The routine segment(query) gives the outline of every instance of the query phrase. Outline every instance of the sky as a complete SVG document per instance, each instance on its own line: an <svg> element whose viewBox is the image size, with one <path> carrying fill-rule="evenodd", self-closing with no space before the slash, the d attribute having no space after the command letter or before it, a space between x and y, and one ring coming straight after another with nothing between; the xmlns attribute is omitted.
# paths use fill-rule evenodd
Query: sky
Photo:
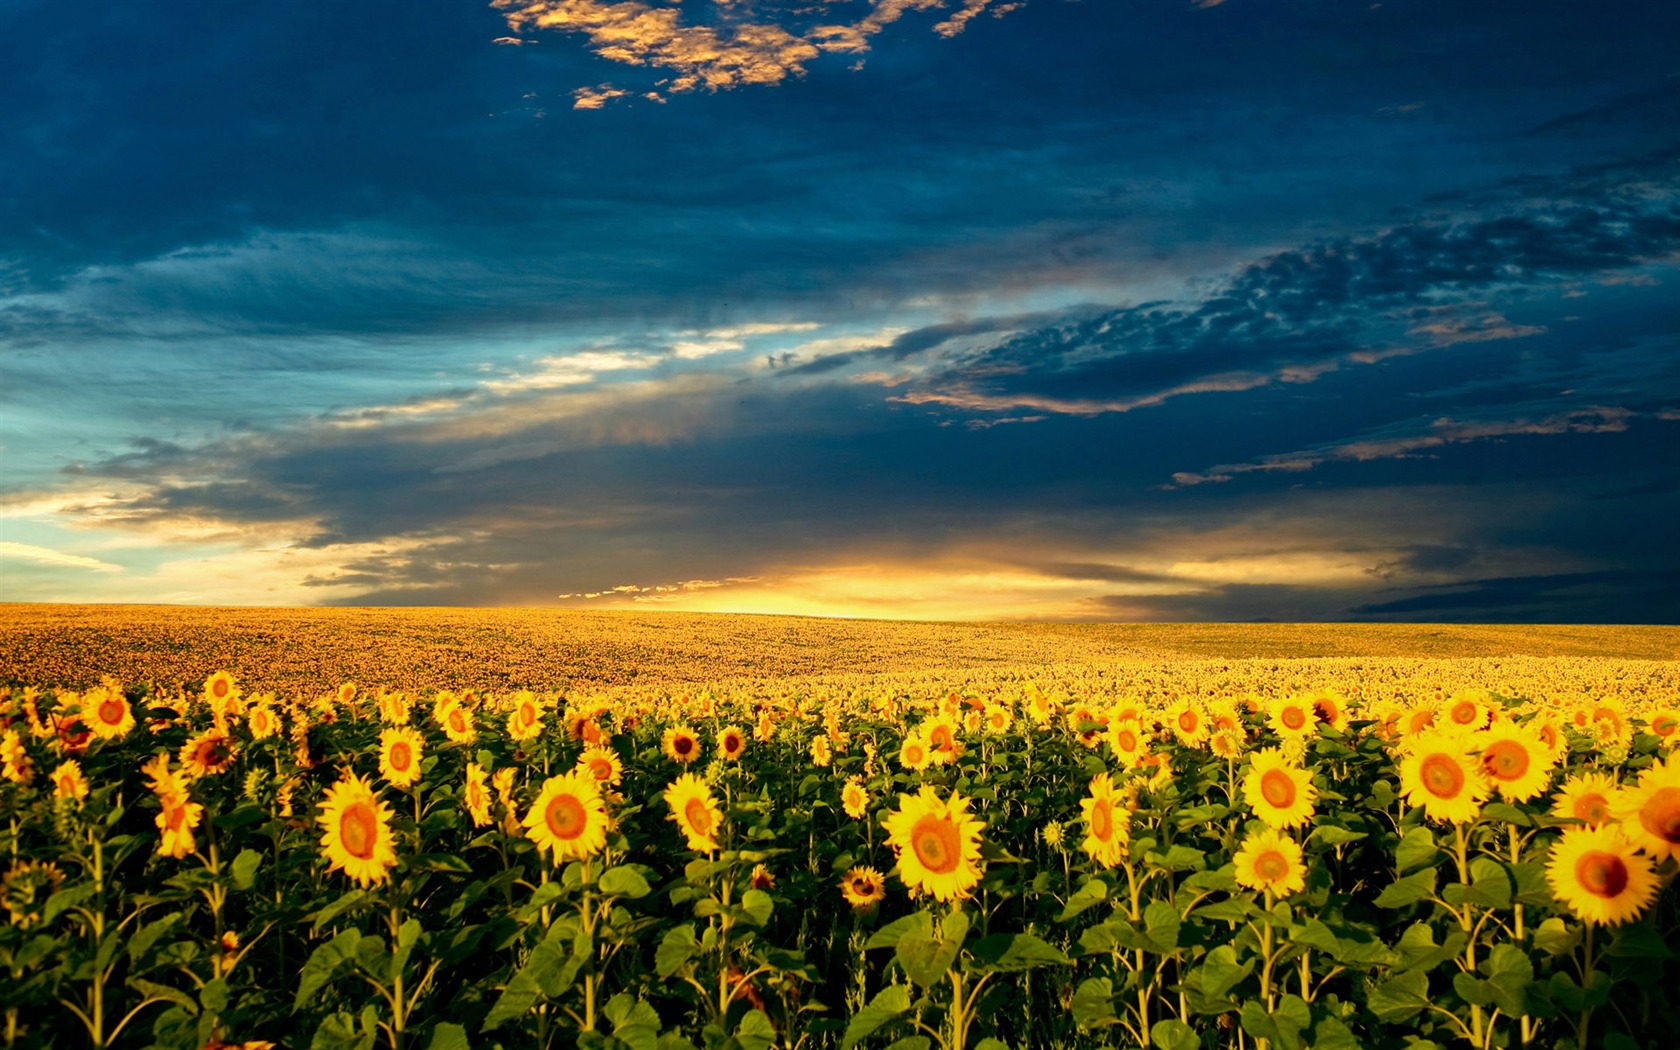
<svg viewBox="0 0 1680 1050"><path fill-rule="evenodd" d="M10 0L0 5L0 600L251 605L551 606L945 619L1226 621L1680 622L1680 4L1618 4L1311 0L425 0L264 4Z"/></svg>

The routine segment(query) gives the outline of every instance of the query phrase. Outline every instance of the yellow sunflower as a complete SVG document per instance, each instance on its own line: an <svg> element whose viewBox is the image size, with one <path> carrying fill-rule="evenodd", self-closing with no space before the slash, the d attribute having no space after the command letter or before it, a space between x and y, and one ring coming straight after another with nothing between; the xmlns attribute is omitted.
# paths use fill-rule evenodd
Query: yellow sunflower
<svg viewBox="0 0 1680 1050"><path fill-rule="evenodd" d="M555 863L593 856L605 848L608 820L603 799L593 776L580 769L566 774L547 778L540 792L523 821L527 837L537 844L538 851L551 850Z"/></svg>
<svg viewBox="0 0 1680 1050"><path fill-rule="evenodd" d="M33 777L33 763L22 743L19 733L14 729L6 729L0 736L0 773L5 779L28 786Z"/></svg>
<svg viewBox="0 0 1680 1050"><path fill-rule="evenodd" d="M406 695L401 692L387 692L382 689L376 697L376 704L381 721L391 725L409 725L412 717L411 705Z"/></svg>
<svg viewBox="0 0 1680 1050"><path fill-rule="evenodd" d="M915 896L926 892L942 902L965 898L982 877L979 865L980 833L984 823L968 814L969 800L954 791L948 800L941 800L932 787L923 786L916 796L900 795L898 809L888 814L883 822L891 845L898 855L900 877Z"/></svg>
<svg viewBox="0 0 1680 1050"><path fill-rule="evenodd" d="M1255 753L1243 782L1243 794L1256 816L1273 828L1282 829L1305 825L1313 819L1317 791L1307 771L1286 760L1280 750L1273 748Z"/></svg>
<svg viewBox="0 0 1680 1050"><path fill-rule="evenodd" d="M528 690L521 690L516 695L509 715L507 727L509 735L516 741L524 741L532 739L539 735L542 729L542 710L533 693Z"/></svg>
<svg viewBox="0 0 1680 1050"><path fill-rule="evenodd" d="M219 774L231 768L236 748L226 731L213 727L188 740L178 752L178 759L186 776L195 778Z"/></svg>
<svg viewBox="0 0 1680 1050"><path fill-rule="evenodd" d="M81 712L85 723L94 734L103 739L117 739L126 735L135 725L132 706L120 690L103 686L91 690L83 696Z"/></svg>
<svg viewBox="0 0 1680 1050"><path fill-rule="evenodd" d="M1177 700L1164 711L1163 720L1179 742L1188 747L1199 748L1206 743L1209 733L1206 717L1199 704L1189 698Z"/></svg>
<svg viewBox="0 0 1680 1050"><path fill-rule="evenodd" d="M77 761L70 758L54 769L50 776L54 786L54 797L80 800L86 797L90 786Z"/></svg>
<svg viewBox="0 0 1680 1050"><path fill-rule="evenodd" d="M469 744L476 740L477 730L471 711L457 699L452 699L439 705L434 717L440 724L446 736L452 743Z"/></svg>
<svg viewBox="0 0 1680 1050"><path fill-rule="evenodd" d="M159 751L147 762L141 766L141 773L148 778L150 789L159 796L185 793L186 785L178 775L169 769L169 758L166 752Z"/></svg>
<svg viewBox="0 0 1680 1050"><path fill-rule="evenodd" d="M1482 770L1503 797L1512 801L1526 801L1543 793L1549 787L1556 757L1538 736L1522 726L1509 722L1503 722L1490 729L1474 734L1471 738L1471 749L1478 751Z"/></svg>
<svg viewBox="0 0 1680 1050"><path fill-rule="evenodd" d="M390 868L397 862L390 825L393 810L387 805L377 800L370 784L359 776L351 776L328 788L317 821L323 832L320 842L329 863L328 871L340 870L364 888L388 880Z"/></svg>
<svg viewBox="0 0 1680 1050"><path fill-rule="evenodd" d="M701 746L698 736L686 725L679 724L666 729L662 738L662 748L665 755L673 761L685 764L691 763L699 757Z"/></svg>
<svg viewBox="0 0 1680 1050"><path fill-rule="evenodd" d="M208 677L203 688L203 695L213 706L219 708L238 699L240 691L232 675L225 671L217 671Z"/></svg>
<svg viewBox="0 0 1680 1050"><path fill-rule="evenodd" d="M1615 925L1637 917L1651 904L1659 885L1652 858L1639 854L1615 825L1565 830L1553 848L1546 872L1556 898L1586 922Z"/></svg>
<svg viewBox="0 0 1680 1050"><path fill-rule="evenodd" d="M416 782L421 774L421 762L424 746L424 739L418 731L408 725L383 729L380 739L379 768L381 777L397 788L405 788Z"/></svg>
<svg viewBox="0 0 1680 1050"><path fill-rule="evenodd" d="M839 886L845 900L853 908L861 911L874 908L885 896L885 877L873 867L859 866L848 870Z"/></svg>
<svg viewBox="0 0 1680 1050"><path fill-rule="evenodd" d="M662 796L672 811L672 817L686 838L688 849L709 852L721 849L716 837L722 822L722 815L706 783L691 773L683 773L667 787Z"/></svg>
<svg viewBox="0 0 1680 1050"><path fill-rule="evenodd" d="M1303 737L1312 733L1316 726L1311 700L1301 696L1289 696L1273 701L1267 722L1273 730L1281 736Z"/></svg>
<svg viewBox="0 0 1680 1050"><path fill-rule="evenodd" d="M809 747L809 756L813 765L819 767L826 767L832 763L832 749L830 739L826 734L819 733L812 738Z"/></svg>
<svg viewBox="0 0 1680 1050"><path fill-rule="evenodd" d="M1589 827L1596 827L1611 821L1611 807L1620 786L1615 777L1604 773L1584 772L1565 781L1554 797L1551 814L1562 819L1580 821Z"/></svg>
<svg viewBox="0 0 1680 1050"><path fill-rule="evenodd" d="M1339 731L1345 731L1349 720L1347 699L1338 693L1330 690L1321 690L1310 694L1309 698L1316 722Z"/></svg>
<svg viewBox="0 0 1680 1050"><path fill-rule="evenodd" d="M1009 707L1001 703L989 703L984 710L984 728L987 733L994 735L1006 734L1013 725L1013 715Z"/></svg>
<svg viewBox="0 0 1680 1050"><path fill-rule="evenodd" d="M870 799L860 777L852 776L846 783L841 793L842 809L850 819L862 819L866 816Z"/></svg>
<svg viewBox="0 0 1680 1050"><path fill-rule="evenodd" d="M1445 703L1442 717L1436 721L1436 727L1447 733L1472 733L1488 726L1491 714L1490 704L1491 694L1483 690L1465 690L1452 695Z"/></svg>
<svg viewBox="0 0 1680 1050"><path fill-rule="evenodd" d="M925 770L931 762L931 748L918 732L913 731L904 738L899 755L899 761L907 770L918 771Z"/></svg>
<svg viewBox="0 0 1680 1050"><path fill-rule="evenodd" d="M1105 736L1115 757L1128 769L1136 768L1149 753L1149 741L1140 723L1134 719L1115 720L1108 728Z"/></svg>
<svg viewBox="0 0 1680 1050"><path fill-rule="evenodd" d="M1633 846L1657 861L1670 857L1680 858L1680 757L1672 756L1662 763L1655 764L1641 772L1636 786L1621 788L1612 802L1612 814L1622 822L1624 832Z"/></svg>
<svg viewBox="0 0 1680 1050"><path fill-rule="evenodd" d="M1459 823L1473 821L1479 816L1481 805L1491 792L1491 786L1478 761L1469 753L1467 739L1461 734L1431 732L1412 738L1400 762L1402 792L1412 804L1422 806L1430 819Z"/></svg>
<svg viewBox="0 0 1680 1050"><path fill-rule="evenodd" d="M727 761L738 761L744 753L746 742L746 734L740 726L730 725L720 731L717 738L717 745L720 756Z"/></svg>
<svg viewBox="0 0 1680 1050"><path fill-rule="evenodd" d="M1646 719L1648 731L1658 737L1664 749L1673 748L1680 740L1680 708L1670 707L1662 707L1651 712Z"/></svg>
<svg viewBox="0 0 1680 1050"><path fill-rule="evenodd" d="M1103 867L1113 867L1127 858L1130 830L1130 811L1124 796L1116 792L1108 773L1096 774L1089 784L1090 795L1081 801L1082 817L1089 833L1080 845L1091 858Z"/></svg>
<svg viewBox="0 0 1680 1050"><path fill-rule="evenodd" d="M769 711L760 712L759 717L753 732L754 739L762 743L766 743L772 740L775 734L775 723Z"/></svg>
<svg viewBox="0 0 1680 1050"><path fill-rule="evenodd" d="M246 724L254 740L265 739L276 735L280 728L279 718L272 708L266 704L258 703L247 709Z"/></svg>
<svg viewBox="0 0 1680 1050"><path fill-rule="evenodd" d="M957 722L945 715L937 715L923 723L919 728L919 735L927 742L931 760L934 764L944 765L953 763L962 753L962 746L958 734Z"/></svg>
<svg viewBox="0 0 1680 1050"><path fill-rule="evenodd" d="M350 705L354 700L357 694L357 686L352 682L345 682L340 685L336 692L336 696L337 702L341 705Z"/></svg>
<svg viewBox="0 0 1680 1050"><path fill-rule="evenodd" d="M586 749L579 757L576 769L586 770L598 785L610 786L621 784L623 765L619 757L612 749L598 746Z"/></svg>
<svg viewBox="0 0 1680 1050"><path fill-rule="evenodd" d="M484 769L476 762L469 761L466 766L462 799L475 826L487 826L491 824L490 803L491 799Z"/></svg>
<svg viewBox="0 0 1680 1050"><path fill-rule="evenodd" d="M154 821L162 835L158 849L158 855L179 859L193 852L195 848L194 830L202 818L203 806L190 800L185 791L160 795L162 809Z"/></svg>
<svg viewBox="0 0 1680 1050"><path fill-rule="evenodd" d="M1406 710L1399 718L1398 723L1402 737L1411 737L1432 731L1440 714L1440 706L1434 702L1423 701L1415 704Z"/></svg>
<svg viewBox="0 0 1680 1050"><path fill-rule="evenodd" d="M1260 832L1248 835L1235 856L1235 879L1241 885L1256 890L1268 890L1278 897L1284 897L1305 888L1305 870L1299 845L1270 827Z"/></svg>

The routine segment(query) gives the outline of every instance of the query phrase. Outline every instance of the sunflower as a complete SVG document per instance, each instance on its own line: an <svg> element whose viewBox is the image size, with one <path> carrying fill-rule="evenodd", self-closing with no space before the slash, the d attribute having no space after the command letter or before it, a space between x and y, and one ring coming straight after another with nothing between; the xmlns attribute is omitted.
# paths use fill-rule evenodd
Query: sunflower
<svg viewBox="0 0 1680 1050"><path fill-rule="evenodd" d="M1399 717L1399 725L1402 736L1409 737L1432 731L1440 714L1440 706L1434 702L1422 701L1411 706Z"/></svg>
<svg viewBox="0 0 1680 1050"><path fill-rule="evenodd" d="M1646 719L1648 731L1658 737L1664 749L1671 748L1680 742L1680 708L1664 707L1651 712Z"/></svg>
<svg viewBox="0 0 1680 1050"><path fill-rule="evenodd" d="M755 865L749 877L749 888L767 891L774 888L776 884L776 879L774 875L763 863Z"/></svg>
<svg viewBox="0 0 1680 1050"><path fill-rule="evenodd" d="M54 786L54 797L78 800L85 798L89 790L89 782L76 760L70 758L54 769L50 776Z"/></svg>
<svg viewBox="0 0 1680 1050"><path fill-rule="evenodd" d="M151 760L141 766L140 772L149 779L149 788L159 796L185 793L186 787L185 782L169 768L169 758L166 752L158 751Z"/></svg>
<svg viewBox="0 0 1680 1050"><path fill-rule="evenodd" d="M1556 898L1586 922L1616 925L1642 914L1656 896L1659 883L1652 858L1640 855L1615 825L1565 830L1552 850L1546 873Z"/></svg>
<svg viewBox="0 0 1680 1050"><path fill-rule="evenodd" d="M217 671L208 677L203 686L203 694L214 708L237 700L241 689L236 685L232 675L225 671Z"/></svg>
<svg viewBox="0 0 1680 1050"><path fill-rule="evenodd" d="M861 911L874 908L885 896L885 877L873 867L859 866L848 870L839 886L845 900L853 908Z"/></svg>
<svg viewBox="0 0 1680 1050"><path fill-rule="evenodd" d="M336 689L336 700L341 705L348 706L353 702L357 694L357 686L352 682L344 682Z"/></svg>
<svg viewBox="0 0 1680 1050"><path fill-rule="evenodd" d="M190 739L183 745L177 755L186 775L195 778L222 773L231 767L236 748L233 742L224 730L213 727Z"/></svg>
<svg viewBox="0 0 1680 1050"><path fill-rule="evenodd" d="M1493 695L1483 690L1466 690L1454 694L1445 702L1443 716L1436 724L1445 732L1471 733L1482 729L1488 725L1491 715L1490 700Z"/></svg>
<svg viewBox="0 0 1680 1050"><path fill-rule="evenodd" d="M125 736L135 725L132 706L120 690L102 686L89 691L83 696L81 712L85 724L101 739L116 739Z"/></svg>
<svg viewBox="0 0 1680 1050"><path fill-rule="evenodd" d="M717 737L717 747L720 755L724 760L733 762L739 760L745 752L746 734L739 726L731 725L721 730Z"/></svg>
<svg viewBox="0 0 1680 1050"><path fill-rule="evenodd" d="M841 793L842 807L847 816L853 819L863 819L868 811L869 796L859 777L854 776L847 781Z"/></svg>
<svg viewBox="0 0 1680 1050"><path fill-rule="evenodd" d="M1027 713L1040 728L1047 727L1056 713L1058 705L1054 699L1035 687L1029 696L1027 702Z"/></svg>
<svg viewBox="0 0 1680 1050"><path fill-rule="evenodd" d="M985 731L990 734L996 735L1007 733L1013 725L1013 715L1009 707L1001 703L991 703L986 706L983 714Z"/></svg>
<svg viewBox="0 0 1680 1050"><path fill-rule="evenodd" d="M1168 707L1164 713L1164 722L1181 744L1188 747L1201 748L1208 739L1209 731L1205 716L1199 704L1189 699L1181 699Z"/></svg>
<svg viewBox="0 0 1680 1050"><path fill-rule="evenodd" d="M1555 757L1540 738L1525 727L1507 722L1471 736L1471 748L1478 751L1482 770L1503 798L1512 801L1527 801L1545 792L1550 783Z"/></svg>
<svg viewBox="0 0 1680 1050"><path fill-rule="evenodd" d="M1671 756L1663 763L1655 764L1640 773L1637 786L1621 788L1612 802L1612 814L1622 821L1623 830L1633 846L1657 861L1670 857L1680 858L1680 757Z"/></svg>
<svg viewBox="0 0 1680 1050"><path fill-rule="evenodd" d="M1481 804L1491 792L1491 786L1478 761L1469 753L1467 739L1461 734L1431 732L1412 738L1400 764L1402 792L1412 804L1423 806L1428 817L1435 820L1459 823L1473 821L1479 816Z"/></svg>
<svg viewBox="0 0 1680 1050"><path fill-rule="evenodd" d="M688 849L709 852L721 849L716 836L722 822L722 815L706 783L691 773L683 773L663 791L663 798L672 811L672 818L686 838Z"/></svg>
<svg viewBox="0 0 1680 1050"><path fill-rule="evenodd" d="M507 727L509 735L516 741L524 741L532 739L539 735L542 729L542 710L533 693L528 690L521 690L516 695L509 715Z"/></svg>
<svg viewBox="0 0 1680 1050"><path fill-rule="evenodd" d="M937 715L924 722L919 728L920 735L927 743L933 764L944 765L953 763L962 753L962 746L958 736L957 722L945 715Z"/></svg>
<svg viewBox="0 0 1680 1050"><path fill-rule="evenodd" d="M1283 829L1304 825L1310 822L1314 814L1317 791L1307 771L1287 761L1280 750L1273 748L1255 753L1243 783L1244 796L1256 816L1273 828Z"/></svg>
<svg viewBox="0 0 1680 1050"><path fill-rule="evenodd" d="M487 826L491 824L490 804L491 800L484 769L476 762L469 761L466 766L464 787L462 797L474 826Z"/></svg>
<svg viewBox="0 0 1680 1050"><path fill-rule="evenodd" d="M246 715L246 725L254 740L265 739L275 735L280 730L280 720L271 707L263 703L257 703L248 708Z"/></svg>
<svg viewBox="0 0 1680 1050"><path fill-rule="evenodd" d="M1235 879L1240 885L1253 889L1269 891L1281 898L1303 889L1305 870L1299 845L1270 827L1260 832L1248 835L1235 856Z"/></svg>
<svg viewBox="0 0 1680 1050"><path fill-rule="evenodd" d="M1209 748L1217 757L1232 760L1240 756L1243 752L1245 737L1241 731L1232 729L1214 731L1209 738Z"/></svg>
<svg viewBox="0 0 1680 1050"><path fill-rule="evenodd" d="M598 746L586 749L579 757L576 768L580 770L587 770L598 785L610 786L621 784L623 765L619 757L612 749Z"/></svg>
<svg viewBox="0 0 1680 1050"><path fill-rule="evenodd" d="M370 784L359 776L350 776L329 788L322 803L318 822L323 832L320 842L329 863L328 871L340 870L364 888L388 880L390 868L397 862L390 825L392 811L389 806L377 800Z"/></svg>
<svg viewBox="0 0 1680 1050"><path fill-rule="evenodd" d="M403 692L387 692L382 689L376 697L376 704L381 722L391 725L409 725L412 717L411 703Z"/></svg>
<svg viewBox="0 0 1680 1050"><path fill-rule="evenodd" d="M662 749L665 755L673 761L688 764L697 759L700 753L700 742L698 736L686 725L679 724L666 729L662 738Z"/></svg>
<svg viewBox="0 0 1680 1050"><path fill-rule="evenodd" d="M185 791L168 793L160 796L162 808L154 822L161 833L158 855L179 859L194 851L195 843L193 831L199 824L203 813L203 805L192 802Z"/></svg>
<svg viewBox="0 0 1680 1050"><path fill-rule="evenodd" d="M904 738L899 755L899 761L907 770L918 771L925 770L931 761L931 752L928 744L918 731L913 731Z"/></svg>
<svg viewBox="0 0 1680 1050"><path fill-rule="evenodd" d="M1113 867L1126 859L1130 833L1130 811L1123 796L1116 793L1108 773L1104 772L1096 775L1089 783L1089 796L1081 801L1082 817L1086 824L1088 833L1080 847L1102 867Z"/></svg>
<svg viewBox="0 0 1680 1050"><path fill-rule="evenodd" d="M759 716L753 732L754 739L762 743L769 743L775 736L775 723L769 711L762 711Z"/></svg>
<svg viewBox="0 0 1680 1050"><path fill-rule="evenodd" d="M421 774L421 763L424 747L424 739L418 731L407 725L382 730L380 740L379 770L382 777L397 788L407 788L418 780Z"/></svg>
<svg viewBox="0 0 1680 1050"><path fill-rule="evenodd" d="M1315 719L1320 724L1341 732L1346 730L1349 719L1347 698L1331 690L1321 690L1310 694L1309 698Z"/></svg>
<svg viewBox="0 0 1680 1050"><path fill-rule="evenodd" d="M1567 779L1555 795L1551 811L1552 815L1563 819L1580 821L1589 827L1597 827L1611 821L1611 806L1620 786L1613 775L1587 772Z"/></svg>
<svg viewBox="0 0 1680 1050"><path fill-rule="evenodd" d="M888 814L883 822L891 845L898 855L900 877L915 896L926 892L942 902L966 897L982 876L979 864L980 832L984 824L968 814L969 800L954 791L948 800L941 800L932 787L923 786L916 796L900 795L898 809Z"/></svg>
<svg viewBox="0 0 1680 1050"><path fill-rule="evenodd" d="M477 731L471 712L459 700L452 697L448 702L440 704L434 716L451 742L459 744L470 744L476 740Z"/></svg>
<svg viewBox="0 0 1680 1050"><path fill-rule="evenodd" d="M0 736L0 773L5 779L28 786L33 777L33 764L21 741L20 735L13 729L6 729Z"/></svg>
<svg viewBox="0 0 1680 1050"><path fill-rule="evenodd" d="M551 850L554 862L591 857L605 848L608 820L603 799L593 776L580 769L566 774L547 778L540 792L523 821L527 837L537 844L538 851Z"/></svg>
<svg viewBox="0 0 1680 1050"><path fill-rule="evenodd" d="M819 767L827 767L832 762L832 751L830 739L826 734L818 734L813 737L809 746L809 755L813 765Z"/></svg>
<svg viewBox="0 0 1680 1050"><path fill-rule="evenodd" d="M1316 722L1310 699L1300 696L1289 696L1273 702L1269 715L1268 724L1281 736L1303 737L1313 732Z"/></svg>
<svg viewBox="0 0 1680 1050"><path fill-rule="evenodd" d="M1109 727L1105 736L1115 757L1128 769L1135 768L1149 753L1149 742L1140 723L1134 719L1115 720Z"/></svg>

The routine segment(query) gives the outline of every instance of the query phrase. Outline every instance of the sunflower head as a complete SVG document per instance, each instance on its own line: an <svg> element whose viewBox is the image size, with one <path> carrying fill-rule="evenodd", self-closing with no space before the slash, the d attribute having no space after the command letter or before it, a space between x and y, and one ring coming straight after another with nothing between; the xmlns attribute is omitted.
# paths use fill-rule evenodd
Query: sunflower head
<svg viewBox="0 0 1680 1050"><path fill-rule="evenodd" d="M1589 827L1596 827L1611 821L1611 807L1619 789L1619 784L1613 776L1601 773L1586 772L1570 778L1564 782L1554 798L1551 810L1552 815L1567 820L1578 821Z"/></svg>
<svg viewBox="0 0 1680 1050"><path fill-rule="evenodd" d="M359 776L351 776L328 788L317 821L322 830L321 845L329 864L329 871L341 871L364 888L387 881L390 869L397 862L390 823L392 811L388 805L377 800L370 784Z"/></svg>
<svg viewBox="0 0 1680 1050"><path fill-rule="evenodd" d="M842 809L850 819L863 819L867 813L869 802L869 795L860 778L855 776L847 780L841 794Z"/></svg>
<svg viewBox="0 0 1680 1050"><path fill-rule="evenodd" d="M1482 772L1504 798L1514 801L1525 801L1543 793L1550 784L1555 755L1538 736L1524 727L1508 721L1472 736L1472 748L1478 751Z"/></svg>
<svg viewBox="0 0 1680 1050"><path fill-rule="evenodd" d="M928 894L943 902L966 898L982 876L979 859L981 822L968 813L969 800L954 791L948 799L941 799L931 786L923 786L917 795L900 795L899 808L884 819L889 844L897 851L900 876L914 895Z"/></svg>
<svg viewBox="0 0 1680 1050"><path fill-rule="evenodd" d="M1613 925L1638 917L1656 896L1659 882L1651 858L1638 853L1614 824L1600 827L1565 830L1553 848L1546 872L1555 896L1581 919L1594 923Z"/></svg>
<svg viewBox="0 0 1680 1050"><path fill-rule="evenodd" d="M689 726L680 724L666 728L662 738L662 749L667 757L673 761L686 765L693 762L699 757L701 749L699 738Z"/></svg>
<svg viewBox="0 0 1680 1050"><path fill-rule="evenodd" d="M860 911L873 909L885 896L885 880L883 875L871 866L854 867L847 871L839 886L840 891L848 904L853 908Z"/></svg>
<svg viewBox="0 0 1680 1050"><path fill-rule="evenodd" d="M606 846L607 818L604 801L594 777L583 771L575 769L565 775L546 778L542 789L522 822L528 836L540 850L551 850L555 862L583 859L599 853Z"/></svg>
<svg viewBox="0 0 1680 1050"><path fill-rule="evenodd" d="M738 761L744 753L747 739L745 732L740 726L730 725L720 731L717 738L717 745L720 756L727 761Z"/></svg>
<svg viewBox="0 0 1680 1050"><path fill-rule="evenodd" d="M711 852L721 848L717 838L722 822L722 814L705 782L691 773L683 773L663 792L663 798L672 811L671 819L676 821L691 850Z"/></svg>
<svg viewBox="0 0 1680 1050"><path fill-rule="evenodd" d="M1317 791L1307 771L1286 760L1279 749L1266 749L1255 754L1243 783L1244 797L1257 816L1273 828L1282 829L1300 826L1310 822L1314 814Z"/></svg>
<svg viewBox="0 0 1680 1050"><path fill-rule="evenodd" d="M1642 771L1636 786L1621 788L1612 802L1612 812L1622 823L1624 832L1633 846L1657 861L1670 857L1680 858L1680 758L1671 754L1669 758Z"/></svg>
<svg viewBox="0 0 1680 1050"><path fill-rule="evenodd" d="M1305 888L1305 871L1300 846L1271 827L1260 832L1248 835L1234 857L1236 882L1248 888L1267 891L1278 897L1284 897Z"/></svg>
<svg viewBox="0 0 1680 1050"><path fill-rule="evenodd" d="M178 754L178 759L185 774L194 778L220 774L231 767L236 749L235 744L224 730L212 727L190 739L184 744Z"/></svg>
<svg viewBox="0 0 1680 1050"><path fill-rule="evenodd" d="M623 766L617 754L610 748L597 746L586 749L579 757L577 768L588 772L598 785L616 785L621 783Z"/></svg>
<svg viewBox="0 0 1680 1050"><path fill-rule="evenodd" d="M1277 700L1272 704L1268 724L1280 736L1302 737L1311 734L1315 729L1317 724L1311 699L1305 696L1291 695Z"/></svg>
<svg viewBox="0 0 1680 1050"><path fill-rule="evenodd" d="M407 788L420 778L424 739L413 726L398 726L382 730L379 760L380 775L395 787Z"/></svg>
<svg viewBox="0 0 1680 1050"><path fill-rule="evenodd" d="M899 761L907 770L918 771L925 770L932 760L929 745L918 732L913 731L904 738L899 755Z"/></svg>
<svg viewBox="0 0 1680 1050"><path fill-rule="evenodd" d="M105 685L89 691L83 696L81 709L83 721L96 736L105 739L117 739L127 734L135 725L132 706L120 690Z"/></svg>
<svg viewBox="0 0 1680 1050"><path fill-rule="evenodd" d="M1467 739L1463 734L1432 732L1410 738L1400 766L1402 791L1412 805L1423 806L1429 818L1442 822L1467 823L1479 818L1482 802L1491 794L1491 786L1477 759L1469 752Z"/></svg>
<svg viewBox="0 0 1680 1050"><path fill-rule="evenodd" d="M475 826L487 826L491 824L490 804L491 798L484 769L476 762L467 762L462 799Z"/></svg>
<svg viewBox="0 0 1680 1050"><path fill-rule="evenodd" d="M1130 810L1125 797L1116 792L1110 776L1106 772L1097 774L1090 782L1088 796L1081 801L1082 816L1088 833L1080 846L1096 863L1104 867L1113 867L1126 859L1130 838Z"/></svg>

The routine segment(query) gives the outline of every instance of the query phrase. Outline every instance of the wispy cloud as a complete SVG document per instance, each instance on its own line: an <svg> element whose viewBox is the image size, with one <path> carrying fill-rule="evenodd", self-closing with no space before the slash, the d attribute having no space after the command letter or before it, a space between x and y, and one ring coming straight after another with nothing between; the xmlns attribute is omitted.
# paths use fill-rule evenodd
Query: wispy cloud
<svg viewBox="0 0 1680 1050"><path fill-rule="evenodd" d="M48 548L7 541L0 541L0 558L17 558L50 565L87 569L103 572L123 572L121 566L88 557L68 553Z"/></svg>

